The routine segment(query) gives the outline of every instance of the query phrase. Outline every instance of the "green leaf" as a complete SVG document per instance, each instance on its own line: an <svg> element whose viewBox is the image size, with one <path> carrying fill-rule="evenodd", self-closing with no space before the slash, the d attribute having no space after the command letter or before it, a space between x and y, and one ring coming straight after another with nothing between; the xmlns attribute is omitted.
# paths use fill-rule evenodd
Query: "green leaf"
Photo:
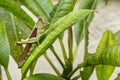
<svg viewBox="0 0 120 80"><path fill-rule="evenodd" d="M30 26L28 27L32 29L34 25L34 21L32 19L24 10L19 7L21 6L18 6L16 2L13 0L0 0L0 7L5 8L7 10L11 12L20 19L27 25Z"/></svg>
<svg viewBox="0 0 120 80"><path fill-rule="evenodd" d="M25 5L36 17L42 16L45 20L49 21L50 19L49 12L47 11L51 11L53 7L53 6L50 0L29 0L31 1L25 0L21 0L21 3ZM47 6L46 7L46 5L47 5ZM46 10L46 8L47 8L47 9Z"/></svg>
<svg viewBox="0 0 120 80"><path fill-rule="evenodd" d="M102 50L101 58L100 58L102 62L102 63L108 65L106 64L116 66L120 66L120 55L119 57L120 53L120 50L119 52L120 48L120 45L118 44L116 45L112 45L114 46L109 47L103 51Z"/></svg>
<svg viewBox="0 0 120 80"><path fill-rule="evenodd" d="M87 59L84 61L84 63L86 66L95 65L100 65L98 64L107 65L116 66L120 66L120 55L119 57L120 53L120 44L115 44L111 46L106 48L102 51L99 53L97 53L91 56Z"/></svg>
<svg viewBox="0 0 120 80"><path fill-rule="evenodd" d="M115 42L117 43L120 43L120 31L118 31L114 34L115 38Z"/></svg>
<svg viewBox="0 0 120 80"><path fill-rule="evenodd" d="M77 0L60 0L59 4L58 5L57 9L53 18L53 20L59 19L60 18L72 11L74 7ZM55 5L55 7L56 7L56 6Z"/></svg>
<svg viewBox="0 0 120 80"><path fill-rule="evenodd" d="M109 80L109 79L114 71L115 67L116 66L104 65L100 65L96 66L96 72L98 80Z"/></svg>
<svg viewBox="0 0 120 80"><path fill-rule="evenodd" d="M84 80L89 80L89 79L92 74L95 67L95 65L89 65L91 66L87 66L83 67L83 69L84 70L80 71L81 79ZM86 54L85 59L83 60L85 60L93 55L94 54Z"/></svg>
<svg viewBox="0 0 120 80"><path fill-rule="evenodd" d="M44 10L48 15L49 15L49 14L53 9L54 6L53 5L51 1L52 0L37 0L39 4ZM47 5L46 6L46 4L47 4Z"/></svg>
<svg viewBox="0 0 120 80"><path fill-rule="evenodd" d="M84 70L80 72L82 80L89 80L90 77L93 72L94 68L94 65L88 67L84 67Z"/></svg>
<svg viewBox="0 0 120 80"><path fill-rule="evenodd" d="M98 80L109 80L109 79L111 76L115 68L114 66L106 65L100 65L96 66L96 71ZM100 42L96 51L98 54L100 52L109 46L113 45L115 42L114 37L111 31L110 30L106 30L103 35L103 36L100 41Z"/></svg>
<svg viewBox="0 0 120 80"><path fill-rule="evenodd" d="M96 52L100 52L105 49L105 48L114 44L115 42L113 33L109 30L106 30L103 34L103 35L100 41L97 49Z"/></svg>
<svg viewBox="0 0 120 80"><path fill-rule="evenodd" d="M17 30L15 30L16 33L17 38L18 36L18 40L23 39L27 39L25 38L29 37L30 34L32 30L22 22L22 21L12 14L11 15L11 19L13 27Z"/></svg>
<svg viewBox="0 0 120 80"><path fill-rule="evenodd" d="M24 79L22 80L65 80L65 79L58 77L52 74L44 73L38 73L40 74L35 74Z"/></svg>
<svg viewBox="0 0 120 80"><path fill-rule="evenodd" d="M4 21L6 27L8 39L9 39L10 48L10 52L15 61L18 62L20 53L21 53L22 47L21 45L20 47L15 45L14 42L19 40L20 42L21 38L25 38L24 39L28 37L30 33L30 29L20 20L16 17L7 11L1 8L0 7L0 12L1 16L0 14L0 19Z"/></svg>
<svg viewBox="0 0 120 80"><path fill-rule="evenodd" d="M93 10L89 10L85 9L87 10L82 10L74 11L63 17L58 20L50 25L50 27L46 30L45 35L48 35L46 37L40 45L35 49L34 50L28 58L24 65L23 65L22 69L22 73L23 77L24 77L26 73L28 68L30 65L32 61L35 61L33 60L40 56L44 54L44 53L49 47L57 38L58 36L71 26L80 20L84 19L87 15L95 11Z"/></svg>
<svg viewBox="0 0 120 80"><path fill-rule="evenodd" d="M98 0L81 0L80 3L79 9L95 9L97 4Z"/></svg>
<svg viewBox="0 0 120 80"><path fill-rule="evenodd" d="M0 20L0 63L3 67L7 69L9 60L10 49L8 40L6 30L4 23Z"/></svg>
<svg viewBox="0 0 120 80"><path fill-rule="evenodd" d="M76 44L79 45L79 44L83 38L84 34L84 27L88 27L94 16L94 14L90 14L89 17L88 15L84 21L83 20L78 22L75 26L74 28L75 36ZM79 9L95 9L97 5L98 1L99 0L81 0L81 1ZM85 25L83 24L86 23Z"/></svg>
<svg viewBox="0 0 120 80"><path fill-rule="evenodd" d="M79 44L82 40L84 36L84 30L83 21L80 22L76 24L75 25L74 29L75 35L76 44L79 45Z"/></svg>

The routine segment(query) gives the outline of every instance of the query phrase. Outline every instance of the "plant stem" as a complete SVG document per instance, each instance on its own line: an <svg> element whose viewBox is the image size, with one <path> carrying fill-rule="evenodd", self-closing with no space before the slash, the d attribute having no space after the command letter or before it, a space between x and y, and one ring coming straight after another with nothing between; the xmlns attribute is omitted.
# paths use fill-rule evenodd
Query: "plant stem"
<svg viewBox="0 0 120 80"><path fill-rule="evenodd" d="M80 73L79 75L75 76L72 80L77 80L81 77Z"/></svg>
<svg viewBox="0 0 120 80"><path fill-rule="evenodd" d="M6 75L8 80L12 80L12 79L8 70L9 69L4 68Z"/></svg>
<svg viewBox="0 0 120 80"><path fill-rule="evenodd" d="M59 41L62 51L65 63L67 63L67 54L65 49L64 44L62 40L62 39L59 38Z"/></svg>
<svg viewBox="0 0 120 80"><path fill-rule="evenodd" d="M87 24L86 26L87 22L88 21L84 20L83 24L84 22L85 32L85 50L84 48L85 52L84 50L85 54L84 56L86 56L87 53L88 55L88 42L89 44L88 39L89 41L88 37L89 31L88 33L88 28Z"/></svg>
<svg viewBox="0 0 120 80"><path fill-rule="evenodd" d="M79 45L77 45L74 50L73 55L73 60L75 60L77 52L78 52Z"/></svg>
<svg viewBox="0 0 120 80"><path fill-rule="evenodd" d="M49 63L52 67L58 76L61 76L60 72L58 70L55 66L47 55L47 54L48 53L44 54L44 56Z"/></svg>
<svg viewBox="0 0 120 80"><path fill-rule="evenodd" d="M73 60L73 50L72 52L73 46L73 34L71 26L68 30L68 43L69 55L69 62L72 62Z"/></svg>
<svg viewBox="0 0 120 80"><path fill-rule="evenodd" d="M86 64L82 63L80 64L73 70L68 74L68 78L70 78L76 71L82 67L86 66L84 65Z"/></svg>
<svg viewBox="0 0 120 80"><path fill-rule="evenodd" d="M64 70L65 66L64 63L62 61L59 56L58 56L56 51L55 50L53 46L51 46L50 49L55 56L62 67Z"/></svg>

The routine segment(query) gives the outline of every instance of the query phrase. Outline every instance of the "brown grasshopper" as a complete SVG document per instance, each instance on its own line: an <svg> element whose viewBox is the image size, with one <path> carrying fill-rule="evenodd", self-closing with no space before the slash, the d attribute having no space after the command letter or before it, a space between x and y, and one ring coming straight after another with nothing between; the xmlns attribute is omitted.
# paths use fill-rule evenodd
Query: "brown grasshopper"
<svg viewBox="0 0 120 80"><path fill-rule="evenodd" d="M26 45L21 55L20 56L18 66L18 68L21 68L28 53L33 43L40 42L37 40L39 40L42 34L40 34L44 32L44 29L43 29L46 24L45 23L43 19L41 18L40 17L34 27L33 31L31 33L28 39L20 41L21 42L16 42L14 43L18 45L21 44L26 44Z"/></svg>

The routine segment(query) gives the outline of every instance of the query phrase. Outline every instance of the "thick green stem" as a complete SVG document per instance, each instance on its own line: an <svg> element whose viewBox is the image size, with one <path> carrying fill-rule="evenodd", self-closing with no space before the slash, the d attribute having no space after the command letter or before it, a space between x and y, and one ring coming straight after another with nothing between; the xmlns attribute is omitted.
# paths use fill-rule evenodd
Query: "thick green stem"
<svg viewBox="0 0 120 80"><path fill-rule="evenodd" d="M55 50L53 46L51 46L50 49L55 56L62 67L64 70L65 66L64 63L62 61L59 56L58 56L56 51Z"/></svg>
<svg viewBox="0 0 120 80"><path fill-rule="evenodd" d="M58 76L61 76L60 72L59 72L55 66L47 55L48 54L44 54L44 56L49 63L52 67Z"/></svg>
<svg viewBox="0 0 120 80"><path fill-rule="evenodd" d="M59 41L62 51L65 63L67 63L67 54L65 49L64 44L62 40L62 39L59 38Z"/></svg>
<svg viewBox="0 0 120 80"><path fill-rule="evenodd" d="M69 61L71 61L72 63L73 59L73 34L71 26L68 30L68 43L69 55Z"/></svg>
<svg viewBox="0 0 120 80"><path fill-rule="evenodd" d="M84 48L85 52L84 50L85 54L85 57L87 53L88 55L88 42L89 44L88 39L88 34L89 34L88 30L88 26L86 25L87 23L88 22L84 20L85 33L85 50Z"/></svg>
<svg viewBox="0 0 120 80"><path fill-rule="evenodd" d="M9 69L6 69L4 68L6 75L8 80L12 80L12 79L8 70Z"/></svg>

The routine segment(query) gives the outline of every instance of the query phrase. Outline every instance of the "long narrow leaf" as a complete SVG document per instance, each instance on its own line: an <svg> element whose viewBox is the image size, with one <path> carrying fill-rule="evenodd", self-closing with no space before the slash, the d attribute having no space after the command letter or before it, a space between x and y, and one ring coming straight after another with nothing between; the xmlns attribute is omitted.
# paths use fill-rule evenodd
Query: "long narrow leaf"
<svg viewBox="0 0 120 80"><path fill-rule="evenodd" d="M0 22L0 64L6 69L7 69L9 60L10 48L8 40L5 26L3 22L1 20Z"/></svg>
<svg viewBox="0 0 120 80"><path fill-rule="evenodd" d="M78 21L83 19L89 14L95 11L93 10L77 10L79 11L74 11L65 16L61 18L57 21L54 23L50 25L50 29L49 27L45 34L47 35L47 36L41 44L35 49L34 50L29 57L25 63L22 68L22 73L23 77L24 77L30 64L31 64L31 62L39 56L43 55L43 54L55 40L58 36L72 25L76 23Z"/></svg>
<svg viewBox="0 0 120 80"><path fill-rule="evenodd" d="M34 25L34 21L32 19L24 10L19 7L21 6L18 6L16 2L13 0L0 0L0 7L5 8L7 10L11 12L20 19L27 25L30 26L28 27L32 29Z"/></svg>

